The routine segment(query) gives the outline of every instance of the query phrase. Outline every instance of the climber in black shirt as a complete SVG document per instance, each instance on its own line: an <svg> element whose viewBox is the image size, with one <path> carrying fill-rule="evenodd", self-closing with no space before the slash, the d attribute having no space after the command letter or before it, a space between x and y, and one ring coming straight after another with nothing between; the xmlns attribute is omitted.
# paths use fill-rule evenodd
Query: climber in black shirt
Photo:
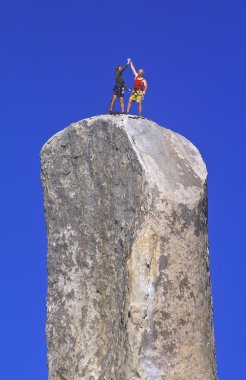
<svg viewBox="0 0 246 380"><path fill-rule="evenodd" d="M112 112L115 102L118 96L120 103L122 113L124 113L124 89L125 89L130 92L132 91L125 85L123 75L122 76L123 71L127 68L130 63L130 62L129 58L127 63L124 67L118 66L116 67L115 72L115 85L113 89L113 96L111 102L110 101L109 113L113 113Z"/></svg>

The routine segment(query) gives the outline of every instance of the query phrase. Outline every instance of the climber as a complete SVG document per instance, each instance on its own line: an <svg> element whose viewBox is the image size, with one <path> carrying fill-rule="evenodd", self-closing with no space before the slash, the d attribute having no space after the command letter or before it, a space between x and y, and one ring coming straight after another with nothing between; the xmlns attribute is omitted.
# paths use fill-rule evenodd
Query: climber
<svg viewBox="0 0 246 380"><path fill-rule="evenodd" d="M123 76L122 74L124 70L128 67L130 63L130 59L128 59L127 64L123 67L120 66L116 66L115 73L115 85L113 89L113 95L112 99L110 103L109 111L110 115L113 111L113 108L116 100L118 96L120 103L122 113L124 113L124 89L125 89L130 92L132 91L125 85Z"/></svg>
<svg viewBox="0 0 246 380"><path fill-rule="evenodd" d="M136 72L135 68L131 60L129 59L128 58L128 63L130 60L130 65L132 70L135 77L134 86L134 88L130 97L129 100L127 108L127 113L129 113L131 106L133 101L136 101L138 104L138 115L141 116L142 114L142 104L143 98L146 93L147 87L147 81L143 78L144 72L145 71L141 69Z"/></svg>

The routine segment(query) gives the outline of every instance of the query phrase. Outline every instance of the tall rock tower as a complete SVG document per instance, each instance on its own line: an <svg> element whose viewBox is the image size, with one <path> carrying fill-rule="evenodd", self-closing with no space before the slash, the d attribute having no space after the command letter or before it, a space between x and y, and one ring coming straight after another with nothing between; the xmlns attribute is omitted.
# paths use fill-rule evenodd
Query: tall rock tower
<svg viewBox="0 0 246 380"><path fill-rule="evenodd" d="M216 371L208 252L206 168L197 149L185 138L148 120L124 115L115 116L103 115L90 118L73 124L50 139L44 146L41 153L45 210L48 238L48 274L47 329L49 380L217 380Z"/></svg>

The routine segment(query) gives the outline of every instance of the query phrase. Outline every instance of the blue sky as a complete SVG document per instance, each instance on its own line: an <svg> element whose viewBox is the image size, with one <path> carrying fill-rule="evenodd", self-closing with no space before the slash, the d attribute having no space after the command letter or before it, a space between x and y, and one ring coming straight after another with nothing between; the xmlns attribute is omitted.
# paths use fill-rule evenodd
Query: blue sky
<svg viewBox="0 0 246 380"><path fill-rule="evenodd" d="M220 380L244 379L245 373L245 283L244 276L246 260L245 255L245 142L246 34L246 1L152 0L134 1L64 0L1 0L0 12L1 89L0 93L1 115L0 139L1 185L1 261L2 272L0 278L1 300L1 380L47 380L45 332L46 262L46 236L40 173L39 151L49 137L73 122L98 114L107 113L114 80L114 67L125 63L130 56L137 68L144 68L149 87L143 106L143 115L191 140L200 151L208 167L210 249L218 371ZM133 75L129 69L125 74L125 81L132 89ZM132 113L138 112L134 104Z"/></svg>

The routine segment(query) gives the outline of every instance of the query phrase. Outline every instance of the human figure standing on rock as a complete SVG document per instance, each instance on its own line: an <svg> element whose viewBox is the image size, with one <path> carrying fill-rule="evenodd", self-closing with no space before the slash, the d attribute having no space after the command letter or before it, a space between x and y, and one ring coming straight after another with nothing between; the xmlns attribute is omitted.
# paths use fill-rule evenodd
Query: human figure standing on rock
<svg viewBox="0 0 246 380"><path fill-rule="evenodd" d="M144 72L143 68L137 71L139 72L136 72L135 68L131 60L129 58L128 61L130 61L130 65L132 70L135 77L134 84L134 88L130 97L129 100L127 108L127 113L129 113L131 106L133 101L136 101L138 104L138 115L142 117L142 104L143 98L146 93L147 87L147 81L143 78Z"/></svg>
<svg viewBox="0 0 246 380"><path fill-rule="evenodd" d="M124 89L125 89L130 92L132 91L125 85L123 76L122 74L124 70L128 67L130 63L130 59L129 58L127 63L124 67L118 66L116 66L115 73L115 85L113 89L113 96L110 105L109 109L109 113L112 113L115 102L117 98L118 97L120 101L121 111L123 114L124 112Z"/></svg>

